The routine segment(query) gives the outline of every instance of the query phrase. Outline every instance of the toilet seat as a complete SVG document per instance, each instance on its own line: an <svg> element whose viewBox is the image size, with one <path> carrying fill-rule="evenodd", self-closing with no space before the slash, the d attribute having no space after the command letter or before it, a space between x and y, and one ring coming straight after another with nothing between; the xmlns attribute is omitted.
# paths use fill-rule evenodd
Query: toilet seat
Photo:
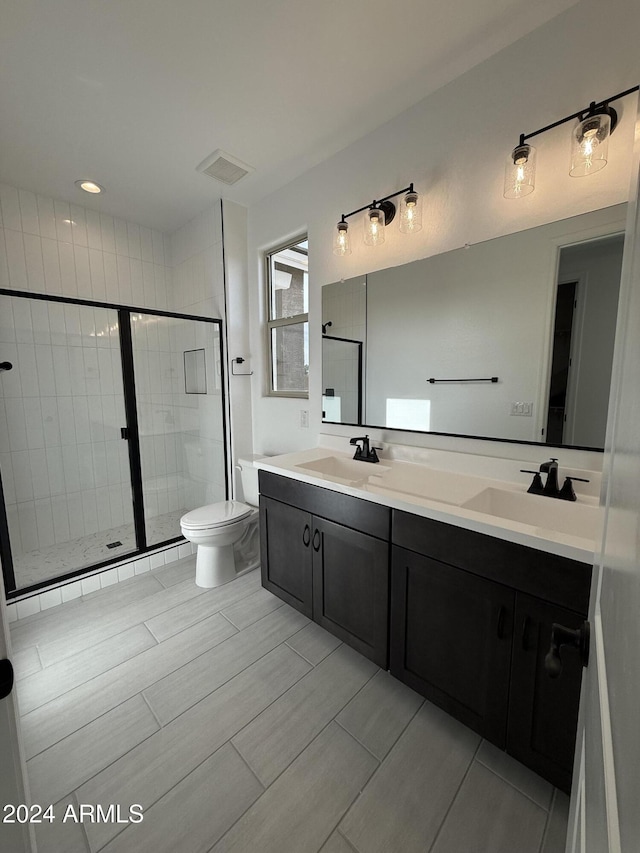
<svg viewBox="0 0 640 853"><path fill-rule="evenodd" d="M187 530L203 530L223 527L239 521L249 516L253 511L252 507L242 502L241 501L223 501L201 507L185 514L180 520L181 527Z"/></svg>

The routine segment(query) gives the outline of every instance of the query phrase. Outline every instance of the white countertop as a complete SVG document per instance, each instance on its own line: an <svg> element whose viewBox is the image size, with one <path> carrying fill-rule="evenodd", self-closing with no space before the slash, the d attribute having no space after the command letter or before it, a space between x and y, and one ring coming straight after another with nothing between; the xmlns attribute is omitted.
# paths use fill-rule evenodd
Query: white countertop
<svg viewBox="0 0 640 853"><path fill-rule="evenodd" d="M596 478L587 489L591 494L579 494L576 502L562 501L549 497L525 494L532 477L518 473L521 467L531 468L531 464L469 456L461 453L438 454L437 467L418 461L403 460L397 446L385 451L378 464L351 461L354 453L333 447L320 447L273 457L264 457L255 462L257 468L331 490L561 556L591 564L600 545L603 513L593 492L598 484ZM498 498L491 513L461 505L470 502L483 509L491 497ZM553 524L579 530L583 535L575 535L550 528ZM513 470L513 481L486 475L495 469L503 476ZM516 516L517 520L499 515L501 505L504 511ZM560 468L560 485L564 475L577 473ZM524 523L518 515L534 519L534 523ZM589 474L598 479L599 473L580 471L578 475ZM342 476L326 473L333 466ZM313 470L314 463L325 470ZM551 526L534 526L538 522Z"/></svg>

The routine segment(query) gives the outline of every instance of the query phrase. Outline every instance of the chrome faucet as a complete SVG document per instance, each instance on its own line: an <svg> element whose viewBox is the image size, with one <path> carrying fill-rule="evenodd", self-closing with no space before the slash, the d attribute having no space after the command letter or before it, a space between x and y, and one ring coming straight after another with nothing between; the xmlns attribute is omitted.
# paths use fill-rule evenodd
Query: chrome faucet
<svg viewBox="0 0 640 853"><path fill-rule="evenodd" d="M379 459L376 450L381 448L370 447L369 439L368 435L363 437L355 437L350 439L350 445L356 445L356 450L353 459L373 463L379 462Z"/></svg>
<svg viewBox="0 0 640 853"><path fill-rule="evenodd" d="M573 481L589 483L588 479L567 476L561 489L558 486L558 458L551 458L550 460L541 464L538 471L534 471L526 469L520 469L522 473L529 473L534 474L533 480L527 491L532 494L542 495L569 501L576 501L577 497L573 488ZM543 485L541 474L546 472L547 476L546 483Z"/></svg>

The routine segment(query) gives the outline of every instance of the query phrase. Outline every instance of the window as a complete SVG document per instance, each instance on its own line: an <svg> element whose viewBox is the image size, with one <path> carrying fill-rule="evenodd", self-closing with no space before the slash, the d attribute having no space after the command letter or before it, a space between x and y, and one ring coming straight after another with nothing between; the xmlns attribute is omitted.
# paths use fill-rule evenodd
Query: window
<svg viewBox="0 0 640 853"><path fill-rule="evenodd" d="M268 393L277 396L308 397L309 348L308 323L308 250L307 237L302 237L266 255L268 368L269 372Z"/></svg>

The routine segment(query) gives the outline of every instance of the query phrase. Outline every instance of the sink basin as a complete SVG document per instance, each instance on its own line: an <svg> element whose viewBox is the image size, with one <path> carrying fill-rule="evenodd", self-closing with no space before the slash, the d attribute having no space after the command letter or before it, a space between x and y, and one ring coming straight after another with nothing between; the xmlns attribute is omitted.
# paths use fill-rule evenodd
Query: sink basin
<svg viewBox="0 0 640 853"><path fill-rule="evenodd" d="M387 472L381 471L379 477L376 470L366 484L366 490L383 494L392 493L401 497L420 498L441 503L459 505L479 491L477 478L452 472L447 472L405 462L393 462Z"/></svg>
<svg viewBox="0 0 640 853"><path fill-rule="evenodd" d="M371 463L335 456L328 456L296 466L302 470L312 471L330 477L353 483L363 481L373 474L381 475L390 469L378 463Z"/></svg>
<svg viewBox="0 0 640 853"><path fill-rule="evenodd" d="M461 507L481 513L511 520L535 527L570 535L594 541L601 537L602 515L601 508L597 506L560 500L552 498L490 487L463 503Z"/></svg>

